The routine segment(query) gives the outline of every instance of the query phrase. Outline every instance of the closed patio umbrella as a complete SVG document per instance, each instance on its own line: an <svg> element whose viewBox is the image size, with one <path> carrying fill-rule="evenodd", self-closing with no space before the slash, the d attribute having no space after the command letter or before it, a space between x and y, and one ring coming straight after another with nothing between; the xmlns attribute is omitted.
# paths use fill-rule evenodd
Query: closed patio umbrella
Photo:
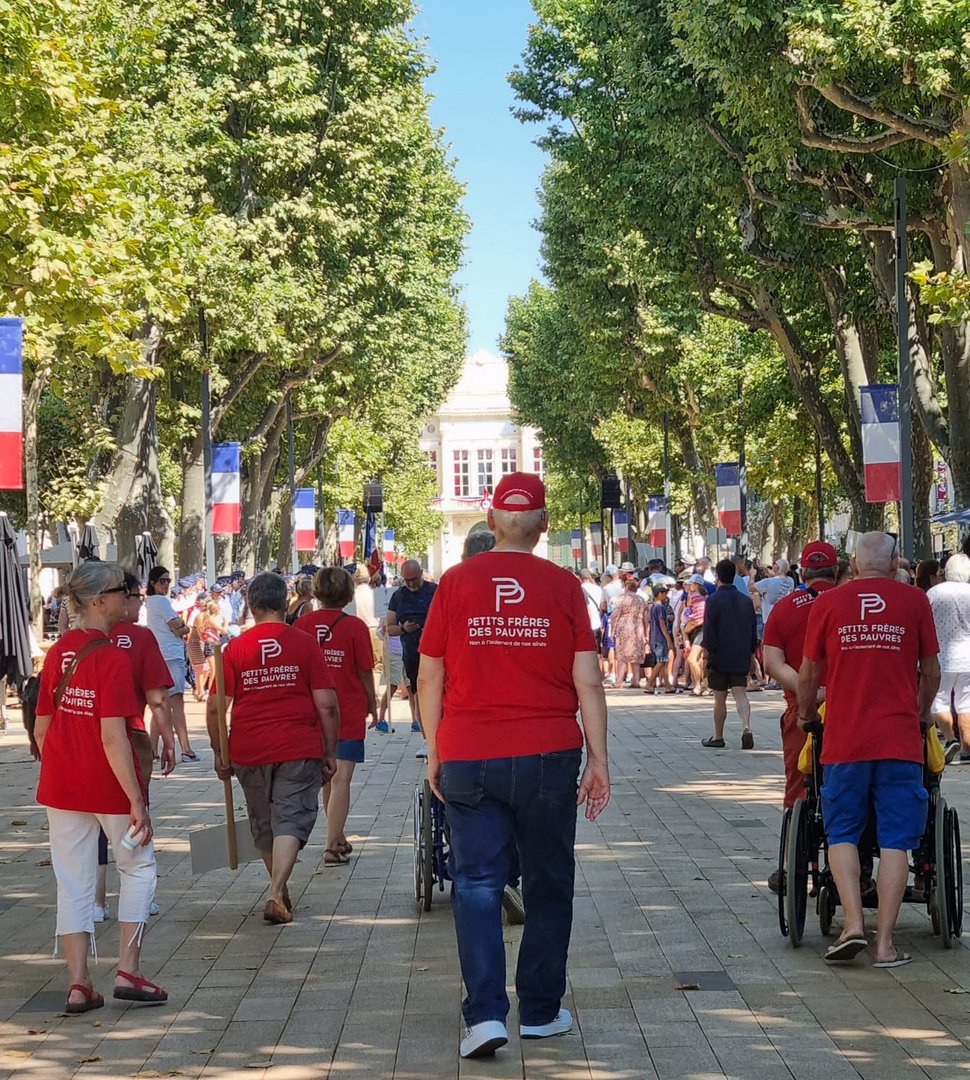
<svg viewBox="0 0 970 1080"><path fill-rule="evenodd" d="M32 665L29 632L29 606L25 582L17 554L16 535L6 513L0 512L0 677L5 676L12 682L19 686L21 680L32 673Z"/></svg>
<svg viewBox="0 0 970 1080"><path fill-rule="evenodd" d="M90 559L100 559L100 553L99 544L96 531L92 524L87 524L81 534L78 543L78 561L84 561Z"/></svg>
<svg viewBox="0 0 970 1080"><path fill-rule="evenodd" d="M147 581L149 573L157 563L158 550L151 533L146 531L136 538L136 549L137 575L142 582Z"/></svg>

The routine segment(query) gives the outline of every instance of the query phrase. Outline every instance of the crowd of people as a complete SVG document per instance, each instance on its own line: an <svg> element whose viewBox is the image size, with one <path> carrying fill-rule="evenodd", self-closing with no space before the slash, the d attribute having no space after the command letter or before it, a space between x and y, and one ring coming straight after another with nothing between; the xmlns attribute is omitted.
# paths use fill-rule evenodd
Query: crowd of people
<svg viewBox="0 0 970 1080"><path fill-rule="evenodd" d="M104 872L109 844L120 876L119 963L113 994L121 1000L161 1004L168 994L140 971L142 937L156 901L150 782L155 771L200 761L186 722L184 695L206 703L206 728L218 777L235 777L244 792L252 835L270 880L262 917L273 925L294 920L289 875L323 808L326 816L325 868L346 866L354 849L346 829L354 770L364 759L366 732L388 733L392 696L406 693L432 790L444 802L458 949L465 987L463 1057L490 1055L507 1041L507 998L501 916L506 891L520 882L526 916L515 981L522 1038L541 1038L570 1031L573 1019L562 1005L572 915L576 805L593 820L609 803L606 692L711 696L714 731L702 746L722 750L730 694L741 720L741 749L754 747L749 693L777 687L785 696L781 725L787 807L803 792L798 756L825 703L822 800L833 872L845 912L844 932L825 954L829 963L846 963L867 947L861 896L872 867L861 862L858 845L872 810L879 850L879 905L873 955L876 967L896 967L912 959L893 945L893 932L914 849L926 826L922 731L938 732L946 764L970 762L970 556L909 566L888 533L866 533L849 561L824 541L807 544L795 569L781 556L765 569L742 557L688 560L568 571L531 554L548 521L543 484L532 474L511 474L496 487L486 530L469 536L462 563L433 583L414 559L402 564L399 581L387 583L375 567L308 567L300 574L233 574L206 587L204 574L179 578L157 565L144 584L115 564L93 560L80 564L64 586L63 630L46 657L31 736L41 766L37 800L48 809L52 863L57 884L57 936L63 946L70 979L65 1011L84 1012L104 1005L86 964L94 923L107 915ZM221 727L228 719L228 757L222 751ZM220 664L224 694L213 693Z"/></svg>

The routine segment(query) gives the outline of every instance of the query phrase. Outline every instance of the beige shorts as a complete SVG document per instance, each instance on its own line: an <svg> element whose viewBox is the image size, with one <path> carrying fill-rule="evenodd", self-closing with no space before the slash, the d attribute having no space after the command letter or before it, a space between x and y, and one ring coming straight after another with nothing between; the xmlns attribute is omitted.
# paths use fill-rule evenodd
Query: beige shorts
<svg viewBox="0 0 970 1080"><path fill-rule="evenodd" d="M965 714L970 713L970 673L942 671L939 689L934 699L931 711L935 714L950 714L951 708L958 714Z"/></svg>

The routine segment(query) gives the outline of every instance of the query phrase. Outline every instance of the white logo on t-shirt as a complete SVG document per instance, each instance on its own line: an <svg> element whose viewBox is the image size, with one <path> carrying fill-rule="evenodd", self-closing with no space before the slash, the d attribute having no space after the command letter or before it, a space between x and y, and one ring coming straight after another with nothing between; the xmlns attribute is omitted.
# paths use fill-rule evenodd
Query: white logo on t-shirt
<svg viewBox="0 0 970 1080"><path fill-rule="evenodd" d="M496 585L495 596L495 609L496 613L500 612L502 604L517 605L525 599L525 590L516 579L508 577L498 577L490 579Z"/></svg>
<svg viewBox="0 0 970 1080"><path fill-rule="evenodd" d="M62 654L61 667L61 673L65 672L70 666L73 661L76 654L75 652L66 652Z"/></svg>
<svg viewBox="0 0 970 1080"><path fill-rule="evenodd" d="M318 625L316 632L318 643L322 644L330 641L333 633L331 625Z"/></svg>
<svg viewBox="0 0 970 1080"><path fill-rule="evenodd" d="M886 608L886 601L882 596L876 593L859 593L860 607L860 621L864 621L868 613L877 614L883 612Z"/></svg>
<svg viewBox="0 0 970 1080"><path fill-rule="evenodd" d="M261 655L261 666L266 667L268 660L273 659L281 655L282 647L280 643L274 639L259 639L259 643Z"/></svg>
<svg viewBox="0 0 970 1080"><path fill-rule="evenodd" d="M132 649L132 640L129 635L119 635L115 640L116 646L125 649Z"/></svg>

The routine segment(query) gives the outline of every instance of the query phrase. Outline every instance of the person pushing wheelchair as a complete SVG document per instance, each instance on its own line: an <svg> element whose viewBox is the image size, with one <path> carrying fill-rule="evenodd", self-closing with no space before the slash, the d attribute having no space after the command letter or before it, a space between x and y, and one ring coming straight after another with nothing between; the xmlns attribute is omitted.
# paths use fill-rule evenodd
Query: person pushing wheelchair
<svg viewBox="0 0 970 1080"><path fill-rule="evenodd" d="M874 946L874 967L891 968L910 963L912 957L894 947L893 933L909 875L908 851L918 846L927 823L927 792L923 784L923 728L930 723L930 709L940 681L939 650L930 606L923 591L893 579L898 563L896 539L887 533L871 532L861 537L853 556L855 580L819 596L811 607L798 682L798 724L803 729L818 722L816 702L822 668L826 669L826 707L821 796L830 865L845 915L842 935L825 953L826 963L846 963L868 947L863 916L858 845L872 809L879 852L877 925Z"/></svg>

